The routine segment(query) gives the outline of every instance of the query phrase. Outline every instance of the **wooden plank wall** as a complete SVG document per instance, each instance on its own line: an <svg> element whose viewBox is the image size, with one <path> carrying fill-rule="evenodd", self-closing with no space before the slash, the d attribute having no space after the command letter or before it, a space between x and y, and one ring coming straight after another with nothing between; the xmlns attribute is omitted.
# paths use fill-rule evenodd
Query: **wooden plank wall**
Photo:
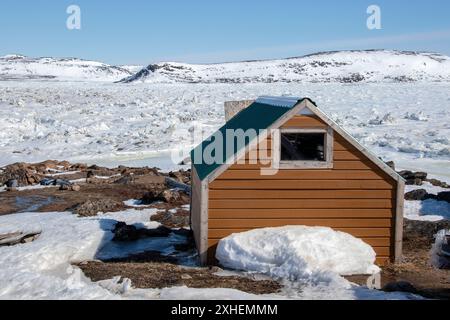
<svg viewBox="0 0 450 320"><path fill-rule="evenodd" d="M208 261L213 262L216 245L220 239L234 233L256 228L271 227L290 225L324 226L349 233L362 239L373 247L377 254L377 262L381 265L394 258L394 242L396 190L396 182L342 137L335 133L334 138L334 169L296 170L281 170L274 176L260 176L260 169L266 165L258 164L235 164L209 185L209 198ZM283 126L283 128L323 128L327 125L317 118L309 116L296 116ZM262 153L271 156L271 139L269 138ZM266 159L267 155L259 158Z"/></svg>

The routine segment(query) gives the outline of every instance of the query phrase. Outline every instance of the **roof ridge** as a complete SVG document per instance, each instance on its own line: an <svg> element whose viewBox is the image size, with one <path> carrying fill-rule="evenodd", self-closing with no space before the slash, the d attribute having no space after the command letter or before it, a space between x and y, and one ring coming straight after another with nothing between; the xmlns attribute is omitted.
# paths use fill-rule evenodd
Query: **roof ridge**
<svg viewBox="0 0 450 320"><path fill-rule="evenodd" d="M281 96L261 96L257 98L255 102L257 103L269 105L279 107L292 108L300 102L306 98L295 97Z"/></svg>

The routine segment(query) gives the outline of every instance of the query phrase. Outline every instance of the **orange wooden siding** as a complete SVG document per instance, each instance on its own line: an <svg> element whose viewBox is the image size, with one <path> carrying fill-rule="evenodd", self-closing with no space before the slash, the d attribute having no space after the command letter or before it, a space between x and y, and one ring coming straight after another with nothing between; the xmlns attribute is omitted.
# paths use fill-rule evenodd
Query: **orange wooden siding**
<svg viewBox="0 0 450 320"><path fill-rule="evenodd" d="M234 233L259 228L292 225L325 226L354 235L374 247L377 254L377 263L382 264L394 258L394 243L396 182L342 137L334 132L334 143L333 169L303 169L289 170L281 169L277 174L270 176L261 176L260 168L271 167L267 163L237 164L233 165L209 185L208 207L208 257L210 263L214 260L215 248L220 239ZM316 117L308 116L296 116L287 122L282 128L326 128L326 124ZM270 137L261 145L251 152L258 154L257 159L270 160L272 141ZM249 158L248 153L245 158Z"/></svg>

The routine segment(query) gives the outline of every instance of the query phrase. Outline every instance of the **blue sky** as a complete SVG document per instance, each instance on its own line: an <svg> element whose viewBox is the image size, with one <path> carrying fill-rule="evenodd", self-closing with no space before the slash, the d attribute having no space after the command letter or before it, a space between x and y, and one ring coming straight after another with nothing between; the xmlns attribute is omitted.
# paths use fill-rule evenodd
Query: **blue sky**
<svg viewBox="0 0 450 320"><path fill-rule="evenodd" d="M327 50L387 48L406 50L435 51L450 55L450 1L446 0L342 0L315 0L311 1L289 0L226 0L221 1L187 0L130 0L126 1L116 0L2 0L0 4L0 55L15 53L33 56L77 57L103 61L113 64L146 64L159 61L216 62L297 56ZM380 5L382 14L382 30L368 30L366 26L367 15L366 10L370 4ZM80 5L82 30L70 30L66 29L66 8L72 4Z"/></svg>

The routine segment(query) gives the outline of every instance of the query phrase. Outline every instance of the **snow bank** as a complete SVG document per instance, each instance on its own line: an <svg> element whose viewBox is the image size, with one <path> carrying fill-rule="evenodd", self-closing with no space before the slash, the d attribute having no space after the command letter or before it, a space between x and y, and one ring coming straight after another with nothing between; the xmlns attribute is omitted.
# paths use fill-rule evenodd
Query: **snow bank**
<svg viewBox="0 0 450 320"><path fill-rule="evenodd" d="M253 271L271 275L278 278L288 279L293 281L303 279L318 277L319 281L329 278L331 273L343 275L360 274L370 274L378 272L379 268L374 265L376 254L372 248L361 240L342 232L335 231L330 228L321 227L287 226L289 227L259 229L232 235L220 241L217 251L216 257L223 266L234 269Z"/></svg>
<svg viewBox="0 0 450 320"><path fill-rule="evenodd" d="M139 223L144 225L149 222L151 215L155 213L155 209L141 211L131 210L88 218L79 218L70 213L53 212L49 213L23 213L4 216L0 217L0 234L15 232L42 232L35 242L7 247L0 247L0 299L116 299L120 297L93 283L83 275L80 269L72 267L71 263L94 259L103 246L111 241L113 234L109 232L117 221L123 221L130 224Z"/></svg>

